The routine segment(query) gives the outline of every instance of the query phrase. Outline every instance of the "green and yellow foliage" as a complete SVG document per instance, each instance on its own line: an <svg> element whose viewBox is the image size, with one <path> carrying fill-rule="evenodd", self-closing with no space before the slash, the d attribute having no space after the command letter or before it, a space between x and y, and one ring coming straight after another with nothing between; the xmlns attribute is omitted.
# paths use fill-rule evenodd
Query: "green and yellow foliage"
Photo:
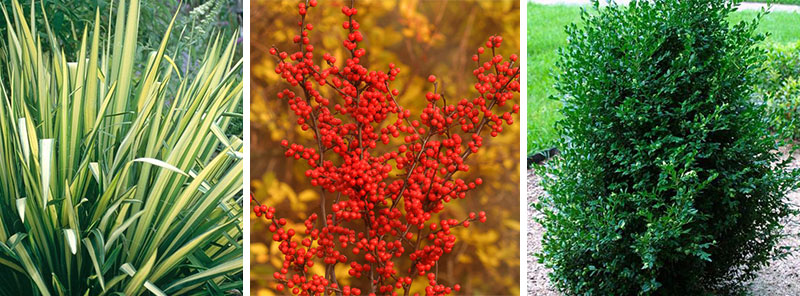
<svg viewBox="0 0 800 296"><path fill-rule="evenodd" d="M16 0L11 7L0 4L0 22L7 30L0 43L0 182L0 295L217 295L242 288L242 213L241 200L243 165L241 134L226 134L224 130L242 115L233 113L242 99L241 61L235 58L237 36L217 36L209 46L191 79L177 71L174 59L165 52L173 22L163 28L161 46L138 59L137 55L140 0L118 1L113 12L96 11L92 22L81 28L76 60L69 57L48 24L36 26L41 15L25 13ZM102 37L101 25L116 33Z"/></svg>

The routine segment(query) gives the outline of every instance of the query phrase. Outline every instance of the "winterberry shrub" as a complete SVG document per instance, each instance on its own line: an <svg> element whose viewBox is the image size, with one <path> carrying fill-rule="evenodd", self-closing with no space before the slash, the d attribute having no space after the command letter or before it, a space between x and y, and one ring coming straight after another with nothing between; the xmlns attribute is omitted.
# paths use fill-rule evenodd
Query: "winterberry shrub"
<svg viewBox="0 0 800 296"><path fill-rule="evenodd" d="M458 292L461 285L439 281L439 260L454 249L457 239L450 229L486 221L487 215L481 211L469 213L462 217L450 217L441 214L451 202L466 198L469 192L484 183L481 178L466 180L460 176L471 168L466 159L478 154L487 134L494 137L503 132L503 125L512 125L519 110L518 100L520 68L516 65L519 56L512 54L506 59L498 52L504 40L499 36L491 36L473 57L476 97L452 99L442 92L436 76L430 75L427 80L431 89L422 99L428 102L418 117L398 104L399 91L390 86L401 70L391 63L374 70L365 63L367 51L358 44L365 39L356 17L360 14L353 2L342 8L346 55L343 62L333 54L316 55L310 34L315 28L306 18L310 9L315 9L318 1L311 0L298 3L299 33L294 38L298 51L288 53L273 47L268 51L279 61L275 70L290 87L277 93L278 99L288 100L300 128L314 135L315 144L311 147L282 140L285 156L298 160L309 167L305 174L312 186L320 187L319 212L308 215L304 231L286 227L288 221L274 208L252 199L254 214L265 218L283 256L283 268L274 274L277 290L302 295L390 295L400 293L410 295L414 282L423 281L425 295L443 295ZM336 278L336 266L347 268L348 278ZM322 272L316 273L312 267L323 264Z"/></svg>
<svg viewBox="0 0 800 296"><path fill-rule="evenodd" d="M764 53L755 46L764 37L753 33L759 20L730 24L726 16L736 9L736 2L695 0L634 1L628 6L613 5L601 9L595 1L593 12L582 12L582 26L568 25L568 45L560 51L556 88L565 102L564 117L558 124L564 156L552 163L543 180L547 194L537 206L545 214L541 222L545 230L540 260L552 270L550 278L557 287L570 294L609 295L661 294L678 295L727 294L737 292L758 270L783 251L776 243L781 237L781 220L791 212L785 201L786 192L796 187L796 173L787 170L787 163L777 151L776 137L769 133L762 106L751 99Z"/></svg>

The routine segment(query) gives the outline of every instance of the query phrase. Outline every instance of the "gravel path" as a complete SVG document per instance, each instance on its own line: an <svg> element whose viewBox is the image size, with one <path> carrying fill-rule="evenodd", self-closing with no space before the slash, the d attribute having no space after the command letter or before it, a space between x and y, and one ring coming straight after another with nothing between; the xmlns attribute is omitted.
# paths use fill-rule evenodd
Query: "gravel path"
<svg viewBox="0 0 800 296"><path fill-rule="evenodd" d="M542 217L541 213L531 206L527 206L527 220L529 232L527 234L527 249L529 253L526 259L527 263L528 295L560 295L550 284L547 274L550 270L543 265L537 262L537 259L532 255L541 251L541 242L543 230L542 226L533 219ZM528 204L538 203L540 196L544 195L544 191L540 184L541 177L534 174L532 170L529 170L527 181Z"/></svg>
<svg viewBox="0 0 800 296"><path fill-rule="evenodd" d="M759 276L751 284L752 295L759 296L781 296L800 295L800 252L795 252L795 254L783 260L772 262L770 266L760 271ZM534 221L532 217L541 217L541 213L532 207L527 207L529 233L527 235L527 245L528 249L527 266L528 295L560 295L551 285L547 277L548 270L531 255L541 250L542 226ZM785 222L785 233L793 236L784 239L780 244L796 248L800 246L800 217L795 216ZM528 171L527 182L528 195L527 200L529 204L539 202L539 197L545 194L539 183L541 178L535 175L532 171ZM794 192L789 195L789 202L796 207L800 206L800 192ZM800 166L800 162L796 159L791 166L796 168ZM794 156L800 159L800 151Z"/></svg>
<svg viewBox="0 0 800 296"><path fill-rule="evenodd" d="M529 0L530 2L539 4L550 5L587 5L591 4L591 0ZM772 11L800 12L800 6L795 5L779 4L773 4L771 10ZM767 7L767 4L763 3L748 2L744 2L739 6L739 10L758 10ZM629 0L617 0L613 1L619 4L626 5L631 1ZM601 0L601 3L606 5L611 1L605 0Z"/></svg>

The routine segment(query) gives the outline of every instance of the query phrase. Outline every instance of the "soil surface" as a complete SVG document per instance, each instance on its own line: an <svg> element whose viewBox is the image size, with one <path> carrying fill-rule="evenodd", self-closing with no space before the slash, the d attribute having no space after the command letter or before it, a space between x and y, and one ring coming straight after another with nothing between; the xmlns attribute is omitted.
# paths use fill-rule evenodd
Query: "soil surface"
<svg viewBox="0 0 800 296"><path fill-rule="evenodd" d="M774 295L779 296L800 295L800 249L792 255L780 261L774 261L767 267L760 271L758 277L750 283L750 290L753 296L761 296ZM543 230L542 226L534 221L533 217L542 217L541 213L529 205L527 209L528 224L527 245L528 250L527 265L528 295L561 295L550 284L547 274L549 270L539 263L533 255L541 250L541 241ZM794 216L784 221L784 231L788 236L782 241L780 245L789 246L796 250L800 245L800 216ZM546 194L540 185L541 177L534 174L533 170L529 170L527 178L528 205L539 202L539 197ZM800 190L788 194L788 201L795 209L800 208ZM796 168L800 167L800 152L797 152L791 167Z"/></svg>

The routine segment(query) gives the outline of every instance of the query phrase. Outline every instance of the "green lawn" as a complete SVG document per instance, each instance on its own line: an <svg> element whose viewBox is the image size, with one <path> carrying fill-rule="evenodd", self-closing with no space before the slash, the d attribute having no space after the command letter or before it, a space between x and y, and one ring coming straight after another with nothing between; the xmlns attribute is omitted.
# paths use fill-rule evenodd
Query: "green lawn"
<svg viewBox="0 0 800 296"><path fill-rule="evenodd" d="M528 153L537 152L553 146L557 136L553 126L560 116L558 111L561 105L560 101L550 100L549 96L555 94L551 72L558 57L557 50L566 43L566 35L563 28L568 24L579 21L580 8L576 6L559 6L528 4L528 84L528 132L527 137ZM800 13L773 12L767 15L762 21L759 31L771 33L766 42L773 42L786 43L800 40ZM753 11L735 12L731 17L733 21L752 19L757 13ZM800 4L800 0L785 0L786 3L793 2Z"/></svg>
<svg viewBox="0 0 800 296"><path fill-rule="evenodd" d="M759 0L757 1L752 1L755 2L769 3L778 4L785 4L800 5L800 0L779 0L769 1L763 0Z"/></svg>

